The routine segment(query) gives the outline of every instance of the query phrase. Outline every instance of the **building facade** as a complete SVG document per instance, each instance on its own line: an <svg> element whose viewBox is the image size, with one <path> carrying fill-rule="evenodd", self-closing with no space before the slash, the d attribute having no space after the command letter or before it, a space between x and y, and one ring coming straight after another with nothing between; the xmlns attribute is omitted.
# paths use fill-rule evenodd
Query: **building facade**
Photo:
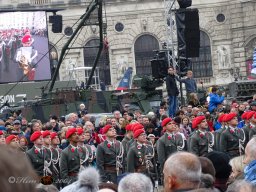
<svg viewBox="0 0 256 192"><path fill-rule="evenodd" d="M203 82L205 86L212 85L222 85L227 84L235 80L243 80L254 77L251 73L253 52L256 44L256 1L252 0L214 0L210 1L194 0L192 8L199 8L200 36L200 57L192 59L193 72L198 82ZM152 74L150 61L154 56L154 50L160 49L164 43L168 39L167 24L165 17L165 6L164 1L154 0L109 0L104 2L104 21L107 25L106 38L109 44L109 48L103 52L97 68L99 78L95 82L103 81L112 88L115 88L122 77L125 70L129 67L133 67L133 75ZM19 0L5 1L1 0L1 4L2 10L20 8L63 8L64 10L57 13L63 15L63 30L67 34L59 33L52 33L51 28L51 24L48 24L49 30L49 42L52 48L50 57L55 66L63 45L67 42L71 27L74 31L76 27L75 22L85 13L89 0L55 1L57 0L31 0L23 1ZM78 49L71 49L62 64L59 75L59 80L69 80L71 77L77 79L79 83L86 80L88 74L88 70L73 70L79 67L91 67L97 51L96 49L84 48L89 46L96 45L99 37L97 27L93 26L86 26L72 45Z"/></svg>

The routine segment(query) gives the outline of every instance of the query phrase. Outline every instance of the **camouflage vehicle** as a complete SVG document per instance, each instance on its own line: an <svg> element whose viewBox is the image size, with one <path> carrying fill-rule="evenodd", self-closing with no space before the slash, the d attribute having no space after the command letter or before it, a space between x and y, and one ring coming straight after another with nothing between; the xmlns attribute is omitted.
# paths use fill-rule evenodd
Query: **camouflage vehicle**
<svg viewBox="0 0 256 192"><path fill-rule="evenodd" d="M67 90L55 91L50 94L45 98L34 100L24 101L21 106L9 108L9 110L14 111L20 110L23 116L29 120L34 119L39 119L45 122L49 119L50 115L62 116L72 112L77 112L79 109L79 104L84 103L86 106L89 113L109 113L115 110L123 110L123 106L126 104L130 104L130 110L135 110L140 109L143 113L147 113L150 111L156 111L158 108L162 99L162 90L154 90L151 88L150 90L140 89L134 89L128 90L124 92L120 91L105 91L85 90L71 89Z"/></svg>

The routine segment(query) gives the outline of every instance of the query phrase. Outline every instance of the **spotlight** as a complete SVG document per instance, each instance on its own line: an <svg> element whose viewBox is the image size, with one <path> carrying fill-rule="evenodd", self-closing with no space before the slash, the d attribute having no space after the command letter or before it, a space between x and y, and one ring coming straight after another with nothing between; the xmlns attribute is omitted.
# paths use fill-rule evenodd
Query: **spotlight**
<svg viewBox="0 0 256 192"><path fill-rule="evenodd" d="M180 7L181 8L186 8L191 6L192 4L192 0L177 0Z"/></svg>

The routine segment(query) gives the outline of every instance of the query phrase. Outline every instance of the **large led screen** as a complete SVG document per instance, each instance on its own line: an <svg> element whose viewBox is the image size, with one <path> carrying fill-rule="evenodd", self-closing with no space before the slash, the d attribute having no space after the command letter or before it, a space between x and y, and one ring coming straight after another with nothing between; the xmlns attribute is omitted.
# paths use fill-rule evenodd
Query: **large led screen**
<svg viewBox="0 0 256 192"><path fill-rule="evenodd" d="M21 81L32 81L47 80L51 78L50 66L48 37L47 24L46 13L43 11L37 11L35 12L4 12L0 13L0 72L0 83L5 83Z"/></svg>

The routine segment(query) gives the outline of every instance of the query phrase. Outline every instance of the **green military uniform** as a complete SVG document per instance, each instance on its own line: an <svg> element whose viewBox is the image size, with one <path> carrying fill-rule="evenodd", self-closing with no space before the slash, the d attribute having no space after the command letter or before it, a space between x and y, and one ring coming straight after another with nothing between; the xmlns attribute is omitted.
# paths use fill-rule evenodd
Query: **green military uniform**
<svg viewBox="0 0 256 192"><path fill-rule="evenodd" d="M126 152L128 153L129 150L132 145L133 147L134 142L135 142L134 138L133 138L129 140L126 145Z"/></svg>
<svg viewBox="0 0 256 192"><path fill-rule="evenodd" d="M214 137L211 133L206 131L204 133L198 130L192 135L190 142L190 152L191 152L199 156L204 156L209 152L213 150Z"/></svg>
<svg viewBox="0 0 256 192"><path fill-rule="evenodd" d="M34 146L31 149L26 152L27 156L29 159L34 169L38 175L39 176L43 176L48 175L50 174L46 174L45 169L45 163L48 162L50 163L51 161L51 156L49 156L49 153L47 149L43 149L43 148L40 150Z"/></svg>
<svg viewBox="0 0 256 192"><path fill-rule="evenodd" d="M81 164L83 167L87 167L91 165L93 158L93 154L90 146L88 145L82 145L84 146L79 146L79 154L81 162Z"/></svg>
<svg viewBox="0 0 256 192"><path fill-rule="evenodd" d="M122 141L122 144L124 149L123 160L123 167L124 173L126 171L127 167L127 156L128 150L127 152L128 146L128 144L131 139L129 139L126 135Z"/></svg>
<svg viewBox="0 0 256 192"><path fill-rule="evenodd" d="M105 182L109 181L115 183L117 183L117 171L118 173L117 166L117 158L121 153L122 155L123 148L121 142L117 141L116 141L113 143L111 143L106 140L105 141L98 145L96 155L96 161L97 167L99 171L102 178L102 181Z"/></svg>
<svg viewBox="0 0 256 192"><path fill-rule="evenodd" d="M243 127L243 128L245 136L245 146L246 146L250 139L249 134L251 129L251 125L249 124Z"/></svg>
<svg viewBox="0 0 256 192"><path fill-rule="evenodd" d="M249 135L249 140L251 140L254 135L255 137L256 133L256 127L252 127L250 130Z"/></svg>
<svg viewBox="0 0 256 192"><path fill-rule="evenodd" d="M60 164L60 169L61 177L63 181L63 186L68 185L76 181L77 180L77 176L79 172L80 168L80 159L79 155L78 148L73 148L70 144L68 147L64 149L61 153Z"/></svg>
<svg viewBox="0 0 256 192"><path fill-rule="evenodd" d="M52 175L54 182L54 184L55 182L57 187L59 190L61 186L62 187L61 183L59 182L61 178L60 175L60 165L59 167L60 161L60 155L62 150L59 148L53 148L52 146L51 150L52 154L52 171L53 169ZM57 184L56 182L57 180Z"/></svg>
<svg viewBox="0 0 256 192"><path fill-rule="evenodd" d="M127 171L131 173L142 173L146 174L147 173L146 162L146 156L148 152L146 146L138 144L136 140L133 145L130 148L127 155Z"/></svg>
<svg viewBox="0 0 256 192"><path fill-rule="evenodd" d="M215 142L214 146L214 150L219 151L220 151L220 137L223 131L225 131L226 127L222 127L222 128L217 130L217 131L214 132L214 144Z"/></svg>
<svg viewBox="0 0 256 192"><path fill-rule="evenodd" d="M239 149L239 140L244 141L245 141L245 137L244 132L242 129L238 129L236 128L232 129L229 127L224 131L222 133L220 139L220 150L223 152L227 153L230 157L231 158L241 155Z"/></svg>
<svg viewBox="0 0 256 192"><path fill-rule="evenodd" d="M182 142L185 142L182 137L181 134L175 134L165 133L165 134L161 136L157 142L157 149L158 157L158 161L160 165L161 170L163 170L163 167L165 162L170 155L175 152L178 151L178 147L179 147L183 146L183 151L184 147L183 145L186 144Z"/></svg>

